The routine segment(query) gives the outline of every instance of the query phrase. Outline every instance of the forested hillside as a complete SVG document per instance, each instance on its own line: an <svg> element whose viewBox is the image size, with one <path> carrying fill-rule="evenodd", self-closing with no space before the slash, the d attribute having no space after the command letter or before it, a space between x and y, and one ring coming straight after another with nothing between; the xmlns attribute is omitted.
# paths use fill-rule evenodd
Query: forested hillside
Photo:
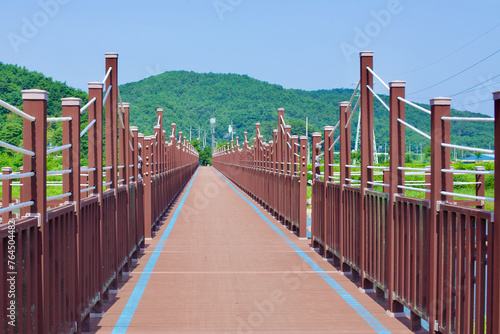
<svg viewBox="0 0 500 334"><path fill-rule="evenodd" d="M277 128L277 108L284 107L286 124L292 124L292 134L305 135L305 116L309 118L309 134L320 129L326 125L334 125L338 119L338 102L348 100L352 93L352 89L341 89L310 91L287 89L251 78L245 75L207 73L203 74L183 71L165 72L165 73L120 86L122 101L131 103L131 124L138 125L140 131L150 135L152 130L151 124L155 124L156 108L160 107L164 109L166 129L170 128L169 123L176 122L178 130L189 136L189 130L191 125L193 139L198 137L198 127L207 132L207 142L211 141L209 120L213 114L216 118L216 141L221 142L229 140L224 138L232 120L237 135L242 137L244 131L248 131L250 138L254 136L256 121L261 123L261 133L270 141L272 129ZM22 109L21 89L43 89L49 91L48 113L51 117L61 115L61 97L80 97L83 104L87 102L87 94L80 90L69 87L65 84L18 66L0 63L0 99ZM452 143L487 148L493 143L493 123L452 123ZM0 140L16 145L22 146L22 118L0 107ZM374 122L377 145L383 149L389 138L388 111L375 99L375 113ZM407 121L426 132L430 132L430 116L409 107L406 113ZM4 166L20 166L22 156L0 147L0 164ZM62 140L61 123L48 123L48 144L60 145ZM430 143L425 138L407 129L407 143L426 146ZM467 112L452 111L452 115L463 116L483 116ZM352 138L354 143L357 112L353 118ZM87 124L85 113L82 120L82 126ZM85 152L86 138L83 138L82 147ZM384 100L388 101L388 96L383 96Z"/></svg>
<svg viewBox="0 0 500 334"><path fill-rule="evenodd" d="M197 136L198 126L209 134L209 120L213 112L216 119L216 137L218 141L227 141L223 138L228 130L228 126L232 121L236 130L236 135L242 136L244 131L248 131L250 137L254 135L256 121L262 124L261 132L268 141L271 137L271 130L277 127L277 108L284 107L286 123L292 125L292 134L305 135L305 116L310 120L309 133L320 130L326 125L335 125L338 119L338 102L348 100L353 93L353 89L341 89L310 91L288 89L251 78L245 75L204 73L204 74L182 71L173 71L150 77L137 82L125 84L120 87L123 99L131 103L131 121L145 129L149 129L146 125L154 122L156 107L163 107L167 122L175 122L184 133L189 132L189 127L193 127L193 136ZM458 123L452 124L452 143L488 148L493 139L493 123ZM389 113L375 98L375 113L374 122L377 145L382 146L389 141ZM406 113L406 120L411 124L430 134L430 116L409 106ZM407 143L428 145L429 141L411 130L407 130ZM484 115L452 110L452 116L475 117ZM358 113L353 116L352 138L354 147L355 130ZM388 102L388 96L383 96L384 101ZM421 105L429 109L429 105Z"/></svg>
<svg viewBox="0 0 500 334"><path fill-rule="evenodd" d="M40 73L31 71L14 65L4 64L0 62L0 98L10 104L22 109L23 102L21 90L26 89L41 89L49 92L49 98L47 103L48 115L53 116L60 116L62 112L61 99L65 97L77 97L82 99L82 105L86 103L88 98L87 93L80 90L69 87L64 83L59 82L47 77ZM4 141L11 144L22 147L22 118L12 113L4 108L0 107L0 140ZM22 166L22 155L0 147L0 166ZM62 126L60 122L48 123L48 143L56 146L62 144ZM86 123L86 117L84 114L82 121ZM82 145L86 151L86 143Z"/></svg>

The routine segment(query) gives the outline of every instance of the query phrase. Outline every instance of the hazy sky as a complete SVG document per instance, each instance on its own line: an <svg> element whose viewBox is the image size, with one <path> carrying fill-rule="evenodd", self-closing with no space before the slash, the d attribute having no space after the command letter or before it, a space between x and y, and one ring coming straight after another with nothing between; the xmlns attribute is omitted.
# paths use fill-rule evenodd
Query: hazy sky
<svg viewBox="0 0 500 334"><path fill-rule="evenodd" d="M370 50L375 52L374 69L387 82L394 80L407 80L407 97L421 103L437 96L453 96L453 107L489 114L493 112L492 91L500 89L500 1L449 1L375 0L353 1L321 0L302 1L290 0L227 0L87 1L61 0L20 1L2 0L0 6L0 61L19 65L40 72L78 88L86 89L88 81L101 81L104 74L104 52L119 52L119 83L127 83L170 70L243 74L285 87L309 90L352 87L359 77L358 51ZM376 91L385 93L385 88L376 82Z"/></svg>

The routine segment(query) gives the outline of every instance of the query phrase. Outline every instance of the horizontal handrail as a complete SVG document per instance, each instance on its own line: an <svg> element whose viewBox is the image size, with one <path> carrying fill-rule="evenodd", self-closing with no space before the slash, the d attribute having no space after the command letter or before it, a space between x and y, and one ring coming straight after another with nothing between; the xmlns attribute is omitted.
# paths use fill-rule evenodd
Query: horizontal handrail
<svg viewBox="0 0 500 334"><path fill-rule="evenodd" d="M372 70L368 65L366 68L366 69L377 78L379 82L387 88L387 90L390 90L389 86Z"/></svg>
<svg viewBox="0 0 500 334"><path fill-rule="evenodd" d="M96 97L93 98L84 106L80 109L80 114L84 114L82 113L87 110L89 107L90 106L96 101Z"/></svg>
<svg viewBox="0 0 500 334"><path fill-rule="evenodd" d="M85 128L80 134L80 138L82 138L91 127L96 123L96 119L93 119Z"/></svg>
<svg viewBox="0 0 500 334"><path fill-rule="evenodd" d="M107 90L103 99L103 106L104 106L111 90L112 86L113 85L110 85Z"/></svg>
<svg viewBox="0 0 500 334"><path fill-rule="evenodd" d="M484 175L495 175L495 172L493 171L489 171L471 170L464 170L446 169L441 169L441 172L447 173L460 174L465 174Z"/></svg>
<svg viewBox="0 0 500 334"><path fill-rule="evenodd" d="M28 121L33 122L37 119L36 118L29 115L15 107L2 100L0 100L0 106L1 106L7 109L24 118L25 119L30 120Z"/></svg>
<svg viewBox="0 0 500 334"><path fill-rule="evenodd" d="M365 86L369 89L369 90L381 103L389 112L390 110L390 109L387 105L380 97L377 93L375 93L373 89L368 85Z"/></svg>
<svg viewBox="0 0 500 334"><path fill-rule="evenodd" d="M112 70L112 66L111 68L110 66L106 74L105 75L104 80L103 78L102 84L104 85L106 84L106 80L107 80Z"/></svg>
<svg viewBox="0 0 500 334"><path fill-rule="evenodd" d="M97 188L94 186L80 190L80 194L81 193L89 191L94 190Z"/></svg>
<svg viewBox="0 0 500 334"><path fill-rule="evenodd" d="M36 174L33 172L29 172L27 173L20 173L4 174L0 174L0 180L8 180L17 179L21 179L34 176Z"/></svg>
<svg viewBox="0 0 500 334"><path fill-rule="evenodd" d="M7 212L9 212L26 207L34 205L34 201L30 201L26 202L13 205L10 205L7 207L0 209L0 214Z"/></svg>
<svg viewBox="0 0 500 334"><path fill-rule="evenodd" d="M404 121L399 118L396 120L401 123L407 127L411 129L420 134L426 138L430 140L431 138L431 136L430 136L424 132L420 130L415 127Z"/></svg>
<svg viewBox="0 0 500 334"><path fill-rule="evenodd" d="M355 108L352 108L350 115L346 123L345 128L346 130L349 125L351 121L352 117L360 102L360 98L358 98L358 99L354 107Z"/></svg>
<svg viewBox="0 0 500 334"><path fill-rule="evenodd" d="M72 121L72 117L50 117L52 118L47 118L47 122L59 122L68 121Z"/></svg>
<svg viewBox="0 0 500 334"><path fill-rule="evenodd" d="M60 170L48 171L46 172L46 176L54 176L68 174L72 172L72 169L68 169L66 170Z"/></svg>
<svg viewBox="0 0 500 334"><path fill-rule="evenodd" d="M47 201L49 201L63 198L71 196L73 194L70 192L62 194L59 195L55 195L50 197L47 197Z"/></svg>
<svg viewBox="0 0 500 334"><path fill-rule="evenodd" d="M419 106L416 104L401 97L398 97L398 101L399 100L405 103L410 105L415 108L420 110L430 115L431 113L431 111L420 106Z"/></svg>
<svg viewBox="0 0 500 334"><path fill-rule="evenodd" d="M490 202L494 202L494 198L481 196L471 195L463 194L452 192L441 191L441 194L444 195L456 197L460 197L478 200L482 200Z"/></svg>
<svg viewBox="0 0 500 334"><path fill-rule="evenodd" d="M31 151L16 146L5 142L4 141L0 141L0 146L14 151L17 152L31 156L35 156L35 153Z"/></svg>
<svg viewBox="0 0 500 334"><path fill-rule="evenodd" d="M432 192L431 191L430 189L426 189L420 188L411 187L399 185L397 187L401 189L411 190L416 191L428 193Z"/></svg>
<svg viewBox="0 0 500 334"><path fill-rule="evenodd" d="M445 143L441 143L442 146L452 148L464 150L475 152L477 152L489 154L495 154L495 151L493 150L477 148L465 146L449 144Z"/></svg>
<svg viewBox="0 0 500 334"><path fill-rule="evenodd" d="M442 120L457 121L461 121L480 122L495 122L495 118L484 117L441 117Z"/></svg>
<svg viewBox="0 0 500 334"><path fill-rule="evenodd" d="M46 153L49 154L64 150L72 147L72 143L60 146L50 149L47 150Z"/></svg>

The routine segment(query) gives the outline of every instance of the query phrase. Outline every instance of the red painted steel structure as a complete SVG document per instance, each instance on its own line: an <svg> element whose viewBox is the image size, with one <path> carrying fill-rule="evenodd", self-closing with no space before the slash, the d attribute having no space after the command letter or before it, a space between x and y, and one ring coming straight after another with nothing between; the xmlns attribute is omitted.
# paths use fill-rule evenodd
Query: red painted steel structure
<svg viewBox="0 0 500 334"><path fill-rule="evenodd" d="M427 184L425 199L410 198L405 193L405 157L405 94L405 81L393 81L389 83L390 135L390 168L373 166L373 79L373 52L360 52L360 67L361 157L360 165L351 165L351 136L352 100L339 103L339 124L334 127L325 127L323 133L312 133L312 207L311 246L326 258L333 257L333 261L343 271L351 271L353 279L361 279L361 291L375 291L379 300L387 300L388 316L404 316L403 307L410 309L410 329L418 330L422 319L428 321L431 333L500 333L500 280L495 279L500 273L500 242L496 242L495 216L500 212L496 201L495 214L484 210L484 202L480 200L455 200L448 193L453 192L453 176L450 171L450 122L442 117L450 116L450 98L436 98L431 100L431 166L422 169ZM278 112L278 129L273 131L273 140L267 144L262 142L258 123L253 147L249 148L245 133L243 148L223 147L214 153L214 166L247 192L278 219L286 223L294 219L289 205L303 207L306 194L296 202L294 180L290 185L290 174L295 175L294 165L289 164L295 148L288 145L291 139L285 126L282 108ZM300 144L300 189L305 192L305 152L306 138ZM484 175L476 175L476 196L484 197ZM494 94L496 118L500 117L500 91ZM378 183L380 191L375 191L374 174L378 168L384 180ZM495 121L495 144L500 147L500 123ZM360 168L359 181L353 180L351 168ZM335 147L339 152L339 164L335 164ZM499 196L499 187L495 187L495 197ZM338 127L340 134L334 135Z"/></svg>
<svg viewBox="0 0 500 334"><path fill-rule="evenodd" d="M0 297L3 333L38 333L80 332L88 330L90 314L103 312L103 305L117 286L121 275L130 270L131 258L137 258L146 236L151 236L179 193L198 167L198 152L185 140L178 145L174 142L167 142L164 134L162 109L158 110L159 123L155 126L156 140L150 136L146 145L138 129L129 125L130 104L118 102L120 98L117 82L117 54L106 54L106 89L101 82L89 83L88 128L88 167L80 167L81 145L80 123L81 101L75 98L62 98L63 143L62 154L63 195L51 199L51 203L62 203L47 211L46 175L47 146L47 92L38 90L23 90L24 112L36 120L24 119L23 148L35 154L24 156L23 172L33 172L22 181L21 202L30 204L21 209L21 218L15 218L10 211L2 213L2 223L0 227L0 249L4 260L1 271ZM2 180L2 208L12 205L11 180ZM9 325L9 307L14 300L12 316L14 326ZM11 174L12 168L1 168L4 175ZM103 107L103 93L109 89L108 93ZM10 295L11 286L15 287L15 295ZM107 140L103 156L103 137ZM151 167L148 161L155 161L155 166ZM81 186L81 179L88 184Z"/></svg>
<svg viewBox="0 0 500 334"><path fill-rule="evenodd" d="M256 135L253 146L249 146L246 132L242 148L240 148L238 136L235 147L233 142L215 151L213 155L213 166L233 181L284 224L297 233L300 238L307 238L307 215L306 211L307 171L306 163L307 141L306 137L300 137L300 145L298 136L291 136L291 127L285 124L284 117L284 109L280 108L278 112L278 129L273 131L273 141L264 144L263 138L260 134L260 124L256 123Z"/></svg>

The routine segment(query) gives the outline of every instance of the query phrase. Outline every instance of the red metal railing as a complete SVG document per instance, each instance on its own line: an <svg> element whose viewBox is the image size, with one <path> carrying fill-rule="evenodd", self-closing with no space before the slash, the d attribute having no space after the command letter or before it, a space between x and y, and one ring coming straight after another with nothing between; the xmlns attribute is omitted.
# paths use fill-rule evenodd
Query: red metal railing
<svg viewBox="0 0 500 334"><path fill-rule="evenodd" d="M495 153L490 150L459 146L450 144L451 121L485 121L477 118L450 117L451 98L437 98L430 100L430 111L405 99L405 81L384 82L373 72L373 52L360 52L360 80L350 101L339 102L339 122L334 126L326 126L321 133L312 133L312 208L311 243L325 257L332 257L342 271L351 271L354 279L360 278L362 291L376 291L379 299L387 297L388 314L402 315L405 306L410 310L410 329L418 330L422 319L428 321L431 332L456 333L496 333L500 332L500 280L494 278L500 275L500 242L495 241L494 214L484 210L485 202L494 200L485 196L485 175L494 173L478 166L474 171L455 171L450 165L450 148ZM267 144L263 142L258 123L253 147L248 146L246 136L242 149L233 143L216 151L213 158L214 166L247 192L278 219L294 228L298 209L299 230L303 230L301 217L305 199L303 195L305 170L302 141L300 147L300 177L296 175L296 148L283 119L283 110L279 109L278 129L273 131L273 140ZM374 166L374 129L373 125L374 97L388 110L390 135L390 166ZM409 168L405 166L406 127L428 139L431 145L431 165L424 168ZM351 162L351 122L358 105L360 109L360 132L361 150L357 165ZM405 117L408 106L430 115L430 135L407 123ZM383 100L373 89L374 76L389 90L389 102ZM454 185L475 184L475 195L462 195L454 192ZM453 181L453 173L475 174L475 182ZM423 200L404 196L407 190L426 192ZM486 121L495 121L495 144L500 147L500 124L495 118ZM494 94L495 117L500 117L500 91ZM495 187L495 196L500 196L500 187ZM421 180L406 180L411 175ZM359 87L359 101L354 101ZM464 196L469 200L456 200Z"/></svg>
<svg viewBox="0 0 500 334"><path fill-rule="evenodd" d="M493 226L491 212L447 204L440 204L440 210L438 228L438 255L440 259L437 270L438 279L437 284L437 323L439 331L446 333L485 333L487 328L492 328L493 319L488 316L487 310L493 307L492 285L495 279L492 274L493 258L488 250L494 241L495 233Z"/></svg>
<svg viewBox="0 0 500 334"><path fill-rule="evenodd" d="M0 313L3 333L13 333L17 331L21 333L34 333L39 328L43 320L41 279L40 252L40 233L38 225L39 221L38 216L19 219L15 224L1 224L0 229L0 255L3 260L0 275L0 302L2 306ZM10 304L13 299L20 302Z"/></svg>
<svg viewBox="0 0 500 334"><path fill-rule="evenodd" d="M174 137L167 143L163 123L163 112L158 108L158 123L155 127L156 136L148 137L147 148L143 136L137 128L129 126L129 104L122 103L117 84L117 54L106 54L106 94L103 99L104 83L89 83L89 103L82 108L80 98L62 98L63 118L47 118L47 92L36 90L23 91L24 111L20 111L10 105L6 107L25 118L23 148L13 148L25 154L23 164L24 174L12 174L12 168L2 168L2 224L0 228L1 247L3 259L0 306L2 310L4 332L39 333L81 332L89 329L90 313L103 313L103 304L116 289L123 272L129 271L132 258L136 257L152 227L158 227L161 219L198 166L198 153L181 135L178 145ZM47 120L63 122L63 146L47 150ZM62 194L50 197L46 195L47 175L62 175ZM47 171L47 155L62 150L63 162L62 171ZM12 204L11 179L22 179L20 204ZM80 167L81 138L88 134L88 167ZM80 115L88 111L89 125L80 134ZM6 275L13 275L15 291L11 294ZM8 305L13 305L13 319L15 326L9 325ZM21 220L11 213L18 207L21 211ZM13 254L12 264L8 262L10 250ZM172 136L176 136L174 124Z"/></svg>
<svg viewBox="0 0 500 334"><path fill-rule="evenodd" d="M429 278L428 245L428 224L430 212L429 201L425 200L396 195L395 203L394 230L394 257L395 269L393 291L393 299L411 310L411 312L417 316L427 320L428 308L428 296L427 287Z"/></svg>
<svg viewBox="0 0 500 334"><path fill-rule="evenodd" d="M278 112L278 129L273 131L273 141L264 144L263 138L260 134L260 124L256 123L256 137L253 146L249 146L246 131L242 149L237 136L235 146L233 140L229 145L219 149L213 154L213 166L233 181L261 205L292 230L296 230L300 238L307 237L306 195L307 189L307 168L306 164L307 146L307 138L304 136L300 138L291 135L291 127L284 122L284 109L280 108Z"/></svg>

